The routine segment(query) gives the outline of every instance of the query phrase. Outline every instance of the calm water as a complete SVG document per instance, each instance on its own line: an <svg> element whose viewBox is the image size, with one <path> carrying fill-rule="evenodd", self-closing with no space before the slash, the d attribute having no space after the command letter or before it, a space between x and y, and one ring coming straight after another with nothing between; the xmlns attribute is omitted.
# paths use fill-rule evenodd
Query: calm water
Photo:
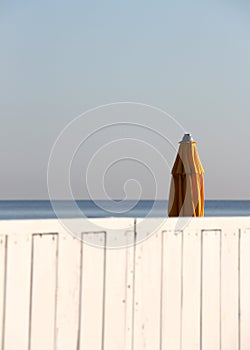
<svg viewBox="0 0 250 350"><path fill-rule="evenodd" d="M54 210L50 201L0 201L0 219L34 219L38 218L43 219L60 217L67 218L73 218L85 216L90 218L99 217L146 217L144 216L158 217L167 215L167 201L159 201L143 200L138 202L130 201L95 201L97 202L82 200L84 201L77 201L77 204L80 209L76 210L74 206L74 202L68 201L57 201L53 202ZM237 200L233 201L207 200L205 203L205 216L250 216L250 200L241 201ZM56 209L56 216L54 209Z"/></svg>

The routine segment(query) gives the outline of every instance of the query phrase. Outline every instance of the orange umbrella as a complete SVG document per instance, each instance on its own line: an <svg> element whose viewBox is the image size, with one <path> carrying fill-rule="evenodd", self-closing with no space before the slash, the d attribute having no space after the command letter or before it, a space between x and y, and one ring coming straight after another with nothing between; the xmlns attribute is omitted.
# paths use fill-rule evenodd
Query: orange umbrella
<svg viewBox="0 0 250 350"><path fill-rule="evenodd" d="M180 144L178 152L172 171L172 175L168 207L168 213L170 217L187 216L204 216L204 180L203 176L204 170L199 158L196 146L196 142L194 142L190 134L185 134Z"/></svg>

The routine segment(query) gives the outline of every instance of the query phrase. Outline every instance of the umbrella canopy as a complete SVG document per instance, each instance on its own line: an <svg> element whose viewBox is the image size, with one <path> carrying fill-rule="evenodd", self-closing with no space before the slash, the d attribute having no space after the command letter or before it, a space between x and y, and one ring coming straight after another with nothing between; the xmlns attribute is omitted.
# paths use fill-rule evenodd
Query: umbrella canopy
<svg viewBox="0 0 250 350"><path fill-rule="evenodd" d="M190 134L185 134L180 144L178 152L172 171L172 175L169 198L168 211L169 217L188 216L204 216L204 180L203 176L204 170L199 158L196 146L196 142L194 142Z"/></svg>

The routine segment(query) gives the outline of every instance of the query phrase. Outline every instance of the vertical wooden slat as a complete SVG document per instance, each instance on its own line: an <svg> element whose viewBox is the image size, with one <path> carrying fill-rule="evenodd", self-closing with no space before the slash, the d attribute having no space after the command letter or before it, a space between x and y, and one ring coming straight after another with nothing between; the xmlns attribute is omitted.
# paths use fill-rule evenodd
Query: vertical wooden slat
<svg viewBox="0 0 250 350"><path fill-rule="evenodd" d="M55 327L56 305L57 279L57 254L58 246L57 248L58 239L57 234L41 234L33 236L33 258L31 294L30 330L30 345L29 350L53 350L55 343Z"/></svg>
<svg viewBox="0 0 250 350"><path fill-rule="evenodd" d="M222 350L240 350L238 346L239 345L238 318L239 305L238 300L239 295L238 294L238 231L236 230L225 229L222 233L221 269L221 346Z"/></svg>
<svg viewBox="0 0 250 350"><path fill-rule="evenodd" d="M106 280L105 303L105 321L104 348L106 350L114 349L125 350L131 350L132 346L132 325L133 277L134 246L130 247L111 249L107 249L106 254ZM133 242L134 236L134 232L126 231L123 235L127 237L127 242ZM109 246L109 239L115 240L114 234L111 235L107 234L107 246ZM114 233L117 235L117 239L121 239L122 232L118 231Z"/></svg>
<svg viewBox="0 0 250 350"><path fill-rule="evenodd" d="M18 350L27 350L29 339L28 340L29 332L29 313L30 291L31 254L31 235L24 235L10 235L8 238L8 253L7 262L8 270L7 277L6 300L5 338L4 345L4 349L16 349L18 345Z"/></svg>
<svg viewBox="0 0 250 350"><path fill-rule="evenodd" d="M210 231L202 231L202 297L201 338L202 350L220 350L220 238L221 231L212 230Z"/></svg>
<svg viewBox="0 0 250 350"><path fill-rule="evenodd" d="M249 270L250 266L250 229L246 229L241 231L240 242L240 340L241 346L240 350L250 350L250 274Z"/></svg>
<svg viewBox="0 0 250 350"><path fill-rule="evenodd" d="M78 330L80 291L81 255L81 241L74 238L69 234L65 233L60 234L58 262L58 291L57 310L56 333L56 349L59 350L77 349L78 335Z"/></svg>
<svg viewBox="0 0 250 350"><path fill-rule="evenodd" d="M162 287L162 331L161 350L169 349L174 350L180 350L181 320L181 305L182 271L182 231L163 231L162 238L163 249L162 250L163 255L162 260L163 264Z"/></svg>
<svg viewBox="0 0 250 350"><path fill-rule="evenodd" d="M140 242L140 233L145 237L145 232L137 232L137 238L140 243L136 244L135 269L135 286L134 309L134 323L133 350L142 349L146 350L159 349L160 347L160 327L161 313L160 308L161 286L161 233L155 233L143 242Z"/></svg>
<svg viewBox="0 0 250 350"><path fill-rule="evenodd" d="M106 243L105 245L106 235L103 231L102 233L87 233L83 234L83 242L85 241L84 235L91 235L94 237L92 241L99 240L100 247L92 247L85 243L83 243L82 263L82 273L81 294L80 298L81 302L80 319L80 333L79 338L80 350L90 350L88 349L103 350L104 323L103 321L105 313L105 287L106 255ZM91 242L91 236L86 239Z"/></svg>
<svg viewBox="0 0 250 350"><path fill-rule="evenodd" d="M7 258L7 237L4 235L0 235L0 348L3 350L4 336L5 313L6 297L6 278L7 264L6 266Z"/></svg>
<svg viewBox="0 0 250 350"><path fill-rule="evenodd" d="M182 350L196 350L200 349L200 324L201 298L200 300L201 294L201 237L200 232L194 231L193 232L188 229L183 232L183 294L182 317L182 324L181 347Z"/></svg>

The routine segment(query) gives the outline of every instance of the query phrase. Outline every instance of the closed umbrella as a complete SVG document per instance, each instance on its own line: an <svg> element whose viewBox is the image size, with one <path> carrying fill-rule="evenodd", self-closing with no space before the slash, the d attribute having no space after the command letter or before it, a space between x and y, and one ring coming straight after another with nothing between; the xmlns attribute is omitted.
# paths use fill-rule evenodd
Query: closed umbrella
<svg viewBox="0 0 250 350"><path fill-rule="evenodd" d="M204 177L203 179L204 170L199 158L196 146L196 142L193 141L191 134L185 134L181 142L180 143L178 152L172 171L172 175L170 189L168 208L168 213L170 217L189 216L204 216Z"/></svg>

